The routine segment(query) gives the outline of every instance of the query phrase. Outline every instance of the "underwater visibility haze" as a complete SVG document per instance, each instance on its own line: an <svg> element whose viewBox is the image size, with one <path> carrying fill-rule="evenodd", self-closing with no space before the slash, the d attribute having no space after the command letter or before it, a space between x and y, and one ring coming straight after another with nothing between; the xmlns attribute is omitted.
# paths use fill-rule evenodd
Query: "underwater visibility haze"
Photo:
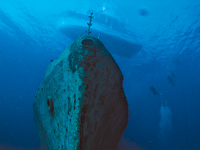
<svg viewBox="0 0 200 150"><path fill-rule="evenodd" d="M200 150L200 48L200 1L196 0L164 0L160 1L156 0L143 0L139 1L133 0L122 1L118 0L85 1L77 0L72 1L22 0L1 0L0 3L0 118L0 150L40 150L40 142L33 118L33 103L34 97L43 77L46 67L55 59L81 34L86 34L88 17L92 11L94 15L91 28L91 35L97 37L100 35L100 39L114 58L119 66L124 77L123 85L127 99L129 108L129 121L125 132L119 144L119 150Z"/></svg>

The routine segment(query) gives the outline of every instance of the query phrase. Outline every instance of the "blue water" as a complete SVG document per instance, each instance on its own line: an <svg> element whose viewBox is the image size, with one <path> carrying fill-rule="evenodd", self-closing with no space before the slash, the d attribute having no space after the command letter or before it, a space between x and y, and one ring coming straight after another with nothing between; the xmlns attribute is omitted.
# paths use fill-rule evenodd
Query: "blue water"
<svg viewBox="0 0 200 150"><path fill-rule="evenodd" d="M126 1L112 0L93 1L89 0L85 1L78 0L75 2L62 0L58 1L54 0L50 1L28 0L1 0L0 3L0 150L34 150L39 149L40 145L38 136L33 119L32 106L35 94L42 80L46 67L50 64L51 60L56 58L74 41L67 33L63 33L61 28L67 28L67 25L80 25L87 28L87 16L92 12L96 15L91 28L102 33L101 40L110 41L102 34L104 32L113 37L121 38L120 48L124 48L125 55L119 55L115 49L108 49L115 59L121 69L124 76L124 87L129 105L129 123L120 145L126 147L120 149L165 150L200 150L200 67L200 2L197 0L166 0L160 1L154 0ZM126 47L127 41L141 46L141 49L131 57L123 57L129 55L130 51L130 47ZM159 95L154 95L149 87L154 87ZM106 47L110 47L108 41ZM110 43L114 43L111 39Z"/></svg>

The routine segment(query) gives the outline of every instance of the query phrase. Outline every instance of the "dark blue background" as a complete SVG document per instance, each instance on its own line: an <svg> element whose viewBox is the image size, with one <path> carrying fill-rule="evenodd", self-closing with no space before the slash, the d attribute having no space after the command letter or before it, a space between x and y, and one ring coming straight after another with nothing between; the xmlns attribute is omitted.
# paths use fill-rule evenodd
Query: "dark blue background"
<svg viewBox="0 0 200 150"><path fill-rule="evenodd" d="M134 147L150 150L200 150L200 92L200 28L199 15L200 5L195 1L177 1L176 3L172 1L167 1L159 2L155 1L149 2L144 0L139 2L124 2L122 5L119 1L95 2L88 1L87 5L83 8L81 7L82 3L52 2L14 1L10 0L6 2L1 2L0 11L0 149L23 149L39 148L40 145L38 136L33 119L32 106L35 94L42 80L46 68L50 61L58 57L73 41L61 32L59 28L66 23L72 25L76 23L68 20L70 17L79 20L81 16L73 16L73 14L78 14L89 15L90 10L96 13L92 28L103 32L107 31L123 39L139 43L142 47L139 53L130 58L127 58L111 53L120 67L124 76L124 87L129 105L129 123L124 135L123 139L129 141L130 149ZM174 86L169 83L167 77L174 72L175 76L175 84ZM154 86L161 95L153 95L150 86ZM102 28L95 27L95 19L98 24L102 25ZM161 111L161 107L170 109L167 111ZM121 46L123 47L125 43L121 40ZM125 48L124 53L128 52ZM165 119L161 119L165 115Z"/></svg>

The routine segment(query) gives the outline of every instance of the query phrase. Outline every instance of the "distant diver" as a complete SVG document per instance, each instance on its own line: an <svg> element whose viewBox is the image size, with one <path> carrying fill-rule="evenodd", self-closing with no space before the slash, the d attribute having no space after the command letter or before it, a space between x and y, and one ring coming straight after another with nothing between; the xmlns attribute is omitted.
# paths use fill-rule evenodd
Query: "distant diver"
<svg viewBox="0 0 200 150"><path fill-rule="evenodd" d="M169 83L174 86L175 84L175 73L173 71L170 75L169 74L167 78Z"/></svg>
<svg viewBox="0 0 200 150"><path fill-rule="evenodd" d="M155 88L156 87L151 86L150 89L153 93L155 97L155 95L159 95L161 94L157 92Z"/></svg>

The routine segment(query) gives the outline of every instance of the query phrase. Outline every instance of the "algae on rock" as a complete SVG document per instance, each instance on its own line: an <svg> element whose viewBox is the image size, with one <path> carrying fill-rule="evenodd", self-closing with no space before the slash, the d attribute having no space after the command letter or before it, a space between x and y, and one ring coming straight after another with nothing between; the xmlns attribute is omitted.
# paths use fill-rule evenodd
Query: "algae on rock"
<svg viewBox="0 0 200 150"><path fill-rule="evenodd" d="M60 57L53 61L47 68L42 82L36 94L33 105L33 111L35 123L39 134L42 149L47 150L117 150L118 144L123 134L128 123L128 106L125 94L122 86L123 76L117 64L111 55L104 46L101 41L94 37L86 35L79 37L62 53Z"/></svg>

